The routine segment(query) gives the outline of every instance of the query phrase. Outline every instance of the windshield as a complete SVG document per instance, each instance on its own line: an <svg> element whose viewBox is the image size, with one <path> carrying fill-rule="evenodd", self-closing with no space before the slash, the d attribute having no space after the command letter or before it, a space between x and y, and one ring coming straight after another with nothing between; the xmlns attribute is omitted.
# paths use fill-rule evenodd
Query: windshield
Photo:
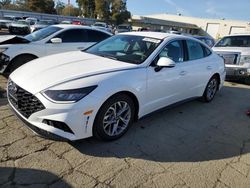
<svg viewBox="0 0 250 188"><path fill-rule="evenodd" d="M24 38L32 42L38 41L44 39L49 36L53 34L62 29L62 28L54 26L49 26L49 27L36 31L30 34L25 36Z"/></svg>
<svg viewBox="0 0 250 188"><path fill-rule="evenodd" d="M27 25L29 24L25 21L18 21L14 23L22 25Z"/></svg>
<svg viewBox="0 0 250 188"><path fill-rule="evenodd" d="M101 23L95 23L94 26L101 27L106 27L106 25Z"/></svg>
<svg viewBox="0 0 250 188"><path fill-rule="evenodd" d="M90 48L85 51L89 53L121 61L134 64L140 64L144 62L148 57L158 46L161 42L161 40L147 37L130 35L116 35L101 42Z"/></svg>
<svg viewBox="0 0 250 188"><path fill-rule="evenodd" d="M129 29L129 26L120 26L122 25L118 26L118 29Z"/></svg>
<svg viewBox="0 0 250 188"><path fill-rule="evenodd" d="M40 25L49 25L49 21L38 21L37 24Z"/></svg>
<svg viewBox="0 0 250 188"><path fill-rule="evenodd" d="M230 37L225 37L220 40L215 46L216 47L250 47L250 36L228 36Z"/></svg>

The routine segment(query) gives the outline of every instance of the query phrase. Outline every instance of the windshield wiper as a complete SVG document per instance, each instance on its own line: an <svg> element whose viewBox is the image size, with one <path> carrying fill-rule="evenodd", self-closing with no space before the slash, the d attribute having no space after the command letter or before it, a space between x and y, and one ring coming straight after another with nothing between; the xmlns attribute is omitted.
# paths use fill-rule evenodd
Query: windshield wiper
<svg viewBox="0 0 250 188"><path fill-rule="evenodd" d="M111 59L116 60L117 60L117 58L113 56L104 54L97 54L100 56Z"/></svg>

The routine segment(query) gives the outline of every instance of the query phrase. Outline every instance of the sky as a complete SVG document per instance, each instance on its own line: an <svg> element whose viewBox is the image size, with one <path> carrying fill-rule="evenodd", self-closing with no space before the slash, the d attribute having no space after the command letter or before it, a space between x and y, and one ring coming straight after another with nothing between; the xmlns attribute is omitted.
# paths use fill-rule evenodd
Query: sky
<svg viewBox="0 0 250 188"><path fill-rule="evenodd" d="M250 21L250 0L127 0L127 7L130 12L134 15L142 15L159 14L166 13L171 14L175 14L179 13L185 16L189 16L205 18L218 18L222 19L223 18L227 19L242 20ZM76 5L75 0L71 0L72 4ZM64 0L64 2L69 2L66 0Z"/></svg>

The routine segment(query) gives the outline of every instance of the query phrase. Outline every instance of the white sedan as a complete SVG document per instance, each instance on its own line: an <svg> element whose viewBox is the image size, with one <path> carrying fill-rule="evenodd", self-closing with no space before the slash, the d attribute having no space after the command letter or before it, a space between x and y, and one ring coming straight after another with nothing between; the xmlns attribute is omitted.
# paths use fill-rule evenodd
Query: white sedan
<svg viewBox="0 0 250 188"><path fill-rule="evenodd" d="M78 50L82 50L89 47L94 44L103 40L113 35L102 30L101 30L86 26L66 25L53 25L37 31L28 35L24 37L16 36L4 36L0 37L0 73L13 72L14 70L27 62L37 58L53 54Z"/></svg>
<svg viewBox="0 0 250 188"><path fill-rule="evenodd" d="M178 35L153 32L131 32L116 35L101 42L84 51L80 51L49 56L35 60L23 66L10 75L8 83L8 100L16 115L28 125L31 129L39 134L47 137L60 138L75 140L95 136L104 140L113 140L122 136L134 121L152 112L174 103L201 96L207 102L212 101L217 91L223 86L225 75L224 61L206 45L195 39Z"/></svg>

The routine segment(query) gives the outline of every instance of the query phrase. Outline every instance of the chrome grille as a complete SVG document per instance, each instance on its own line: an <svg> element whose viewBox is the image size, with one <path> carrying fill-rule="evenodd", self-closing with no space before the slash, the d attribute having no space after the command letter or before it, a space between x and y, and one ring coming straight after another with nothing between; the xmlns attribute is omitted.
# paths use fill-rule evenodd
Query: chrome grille
<svg viewBox="0 0 250 188"><path fill-rule="evenodd" d="M28 118L34 113L42 110L45 109L44 105L40 102L38 98L37 98L32 94L23 89L13 82L14 81L9 80L8 85L8 97L10 102L16 109L19 112L25 117Z"/></svg>

